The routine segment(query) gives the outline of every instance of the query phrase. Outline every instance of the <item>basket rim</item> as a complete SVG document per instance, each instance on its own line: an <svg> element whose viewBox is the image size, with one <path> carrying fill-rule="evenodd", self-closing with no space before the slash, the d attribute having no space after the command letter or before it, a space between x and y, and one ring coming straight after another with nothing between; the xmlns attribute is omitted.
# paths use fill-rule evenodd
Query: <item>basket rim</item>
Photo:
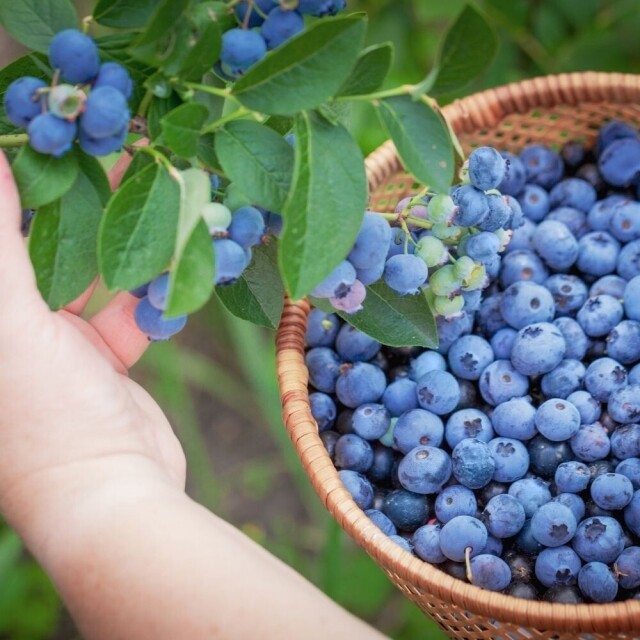
<svg viewBox="0 0 640 640"><path fill-rule="evenodd" d="M430 595L489 619L518 625L569 632L603 633L632 631L640 628L640 601L628 600L614 603L569 605L520 599L500 593L492 592L451 577L436 567L412 555L387 538L360 509L343 486L321 440L309 407L308 379L304 358L304 336L310 305L306 300L296 302L286 299L276 338L278 375L285 426L316 492L329 512L356 542L386 571L416 587L415 596ZM454 101L440 110L455 134L471 133L494 127L506 116L517 113L523 114L535 109L609 101L620 104L640 102L640 74L585 72L543 76L491 88ZM383 183L386 178L402 169L392 141L386 141L365 159L370 192Z"/></svg>
<svg viewBox="0 0 640 640"><path fill-rule="evenodd" d="M456 100L439 109L445 120L456 135L471 133L494 127L507 116L515 114L524 114L538 108L550 108L561 105L573 105L611 101L619 104L640 103L640 74L585 71L535 77L490 88ZM374 191L391 174L403 169L392 140L387 140L365 158L369 192Z"/></svg>

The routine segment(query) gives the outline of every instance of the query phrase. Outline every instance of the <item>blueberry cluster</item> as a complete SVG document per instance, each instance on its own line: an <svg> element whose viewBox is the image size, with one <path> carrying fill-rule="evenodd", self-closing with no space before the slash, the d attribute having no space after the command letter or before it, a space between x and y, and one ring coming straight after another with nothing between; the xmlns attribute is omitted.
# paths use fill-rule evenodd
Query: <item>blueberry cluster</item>
<svg viewBox="0 0 640 640"><path fill-rule="evenodd" d="M310 379L310 407L325 445L346 488L374 523L406 550L461 580L518 597L570 603L640 599L640 203L636 199L636 176L640 167L640 138L633 127L613 121L601 128L594 150L572 142L558 152L542 145L530 145L518 155L502 153L510 168L498 188L520 202L525 221L514 233L479 307L437 319L441 346L436 350L385 347L337 317L314 308L308 317L306 362Z"/></svg>
<svg viewBox="0 0 640 640"><path fill-rule="evenodd" d="M251 206L242 206L233 212L222 203L212 201L204 205L201 214L207 225L213 241L215 260L215 286L231 285L236 282L252 260L252 248L268 239L270 235L278 235L281 225L281 219L277 214ZM137 326L153 341L165 341L183 329L188 318L184 315L170 318L165 317L169 284L169 273L165 272L149 283L130 292L141 300L136 307L134 315ZM214 174L211 178L213 196L215 197L220 180Z"/></svg>
<svg viewBox="0 0 640 640"><path fill-rule="evenodd" d="M284 3L271 0L243 0L235 5L235 14L241 26L223 33L221 54L217 69L225 78L232 80L242 75L254 64L264 57L268 51L274 49L304 30L304 14L320 17L334 15L346 7L346 0L300 0L296 3Z"/></svg>
<svg viewBox="0 0 640 640"><path fill-rule="evenodd" d="M36 151L58 157L68 151L76 139L83 150L90 155L103 156L119 150L125 141L127 135L130 116L128 101L132 94L133 84L127 70L116 62L106 62L101 64L97 47L92 38L75 29L60 31L51 41L49 51L49 60L55 71L53 85L47 86L43 80L28 76L17 79L9 85L4 97L4 107L8 118L14 125L27 129L30 144Z"/></svg>
<svg viewBox="0 0 640 640"><path fill-rule="evenodd" d="M436 313L446 316L457 314L464 308L472 311L478 308L482 291L489 283L489 278L497 275L501 260L499 253L504 249L512 230L523 224L523 213L516 198L508 195L504 196L496 189L506 178L509 165L498 151L490 147L480 147L471 153L464 169L465 181L452 189L450 194L425 193L405 198L396 206L393 226L380 214L367 212L353 247L344 261L310 293L313 297L328 299L334 308L351 314L359 311L366 296L365 287L381 279L392 289L402 295L415 295L427 289Z"/></svg>

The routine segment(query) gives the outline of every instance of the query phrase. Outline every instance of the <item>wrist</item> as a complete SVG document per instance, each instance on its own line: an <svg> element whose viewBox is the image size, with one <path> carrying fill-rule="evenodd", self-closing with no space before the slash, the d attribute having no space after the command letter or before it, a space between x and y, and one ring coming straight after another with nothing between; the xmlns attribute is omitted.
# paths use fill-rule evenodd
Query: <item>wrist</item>
<svg viewBox="0 0 640 640"><path fill-rule="evenodd" d="M155 461L138 454L132 453L73 463L34 474L16 482L0 496L0 506L7 522L17 532L31 552L56 581L56 572L65 562L66 553L74 547L74 540L84 540L91 544L91 538L106 533L104 526L114 514L125 510L135 514L141 504L181 495L186 499L183 485L168 475Z"/></svg>

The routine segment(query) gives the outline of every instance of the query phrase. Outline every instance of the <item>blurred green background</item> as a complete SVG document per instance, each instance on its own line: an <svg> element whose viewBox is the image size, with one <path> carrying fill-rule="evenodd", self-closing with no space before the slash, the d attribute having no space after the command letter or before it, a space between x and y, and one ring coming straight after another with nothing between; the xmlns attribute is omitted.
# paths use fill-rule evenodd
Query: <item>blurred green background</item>
<svg viewBox="0 0 640 640"><path fill-rule="evenodd" d="M189 465L188 491L194 498L222 516L302 573L331 597L385 633L400 640L427 637L435 640L444 637L435 625L397 591L367 555L360 551L330 518L314 494L282 426L274 360L274 335L232 317L214 300L204 310L190 318L188 329L169 343L154 345L130 374L148 388L168 414L185 449ZM479 0L474 4L483 10L499 34L500 51L488 72L458 95L447 96L442 103L484 88L538 75L568 71L594 70L636 72L640 67L640 8L637 0ZM79 637L45 575L27 554L13 532L0 523L0 638L19 640L58 639L69 640ZM387 85L418 83L430 68L443 32L464 4L463 0L348 0L350 9L367 11L370 21L369 42L393 41L396 59ZM351 113L351 124L365 152L369 152L385 139L371 109L360 106ZM5 65L17 52L5 35L0 35L0 55ZM85 10L92 2L78 2Z"/></svg>

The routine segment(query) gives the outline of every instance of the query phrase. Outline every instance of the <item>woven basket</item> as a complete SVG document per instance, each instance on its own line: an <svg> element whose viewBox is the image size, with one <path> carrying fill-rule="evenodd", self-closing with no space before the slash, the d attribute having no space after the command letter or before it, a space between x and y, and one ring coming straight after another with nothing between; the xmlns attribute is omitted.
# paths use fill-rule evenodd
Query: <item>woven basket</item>
<svg viewBox="0 0 640 640"><path fill-rule="evenodd" d="M608 604L566 605L520 599L484 590L456 579L413 556L391 541L368 518L345 490L318 434L318 429L310 411L307 387L308 375L304 362L304 337L309 304L305 301L294 303L287 300L277 336L277 362L284 423L314 488L327 509L337 521L369 554L402 592L440 625L450 636L469 640L499 638L512 640L538 638L559 640L616 638L627 640L640 638L640 601L627 601ZM558 146L573 139L593 144L600 124L611 119L621 119L640 127L640 76L588 72L544 77L515 83L478 93L444 107L442 111L467 153L476 146L486 145L517 152L530 142ZM370 191L370 210L391 211L399 199L415 191L415 180L404 172L391 142L387 142L369 156L366 162Z"/></svg>

